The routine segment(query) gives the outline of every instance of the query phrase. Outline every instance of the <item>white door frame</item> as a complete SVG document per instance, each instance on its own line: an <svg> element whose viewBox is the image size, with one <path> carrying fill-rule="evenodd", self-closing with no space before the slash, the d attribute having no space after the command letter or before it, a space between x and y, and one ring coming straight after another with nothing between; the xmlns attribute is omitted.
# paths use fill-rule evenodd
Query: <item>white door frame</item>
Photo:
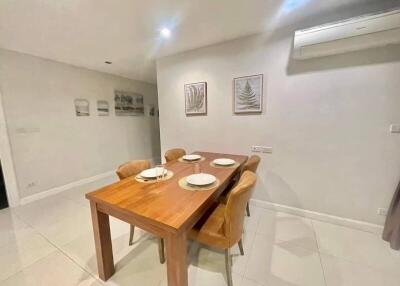
<svg viewBox="0 0 400 286"><path fill-rule="evenodd" d="M14 165L11 147L8 133L6 120L3 105L3 99L2 94L0 89L0 154L1 162L5 184L8 201L10 207L14 207L19 205L20 201Z"/></svg>

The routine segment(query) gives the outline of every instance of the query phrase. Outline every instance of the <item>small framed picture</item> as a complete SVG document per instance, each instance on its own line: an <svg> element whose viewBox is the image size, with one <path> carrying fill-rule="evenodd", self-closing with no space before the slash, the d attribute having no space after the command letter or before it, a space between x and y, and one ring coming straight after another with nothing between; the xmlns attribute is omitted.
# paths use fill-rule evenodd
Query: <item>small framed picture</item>
<svg viewBox="0 0 400 286"><path fill-rule="evenodd" d="M108 101L104 100L98 100L97 103L97 108L98 116L108 116L109 114L109 105Z"/></svg>
<svg viewBox="0 0 400 286"><path fill-rule="evenodd" d="M234 91L233 100L234 113L238 114L243 113L262 113L263 83L263 74L258 74L260 75L255 75L236 78L234 79L233 88Z"/></svg>
<svg viewBox="0 0 400 286"><path fill-rule="evenodd" d="M137 93L133 92L122 91L114 90L115 116L138 116L145 115L144 110L144 98L142 94Z"/></svg>
<svg viewBox="0 0 400 286"><path fill-rule="evenodd" d="M74 101L76 116L88 116L90 115L89 106L89 101L86 99L75 99Z"/></svg>
<svg viewBox="0 0 400 286"><path fill-rule="evenodd" d="M207 82L200 82L198 83L185 84L184 88L185 104L185 111L186 115L207 115Z"/></svg>

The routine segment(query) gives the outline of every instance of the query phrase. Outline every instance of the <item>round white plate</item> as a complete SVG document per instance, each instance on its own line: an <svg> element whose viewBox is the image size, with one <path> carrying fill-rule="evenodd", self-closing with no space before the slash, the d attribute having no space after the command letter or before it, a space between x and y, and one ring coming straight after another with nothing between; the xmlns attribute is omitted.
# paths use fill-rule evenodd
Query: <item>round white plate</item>
<svg viewBox="0 0 400 286"><path fill-rule="evenodd" d="M232 165L236 163L234 160L226 158L218 158L220 159L215 159L213 162L214 164L222 166L228 166Z"/></svg>
<svg viewBox="0 0 400 286"><path fill-rule="evenodd" d="M199 174L195 174L191 175L186 178L186 182L190 184L191 185L200 186L204 186L209 185L215 182L216 181L216 177L210 174L200 173Z"/></svg>
<svg viewBox="0 0 400 286"><path fill-rule="evenodd" d="M159 175L161 175L161 169L165 170L163 171L164 175L168 174L167 173L167 170L163 168L157 168L157 167L155 168L147 169L141 172L140 175L141 177L146 178L155 178Z"/></svg>
<svg viewBox="0 0 400 286"><path fill-rule="evenodd" d="M185 155L181 158L183 158L183 160L189 161L193 161L201 159L201 156L196 154L193 154L189 155Z"/></svg>

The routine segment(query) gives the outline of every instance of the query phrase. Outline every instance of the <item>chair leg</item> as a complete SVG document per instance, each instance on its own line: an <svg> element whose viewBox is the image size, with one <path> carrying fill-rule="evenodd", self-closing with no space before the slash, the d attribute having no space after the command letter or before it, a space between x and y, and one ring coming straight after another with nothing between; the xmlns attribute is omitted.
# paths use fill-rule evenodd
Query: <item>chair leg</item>
<svg viewBox="0 0 400 286"><path fill-rule="evenodd" d="M135 227L134 225L130 225L130 232L129 241L129 245L132 245L133 243L134 231Z"/></svg>
<svg viewBox="0 0 400 286"><path fill-rule="evenodd" d="M225 258L226 270L228 286L233 286L232 275L232 263L231 258L230 249L225 249Z"/></svg>
<svg viewBox="0 0 400 286"><path fill-rule="evenodd" d="M164 240L163 238L159 238L158 241L159 257L161 265L162 264L166 263L165 262L164 245Z"/></svg>
<svg viewBox="0 0 400 286"><path fill-rule="evenodd" d="M250 217L250 214L249 203L247 203L246 208L246 212L248 217Z"/></svg>
<svg viewBox="0 0 400 286"><path fill-rule="evenodd" d="M239 249L240 249L240 253L243 257L244 253L244 252L242 240L241 238L238 243Z"/></svg>

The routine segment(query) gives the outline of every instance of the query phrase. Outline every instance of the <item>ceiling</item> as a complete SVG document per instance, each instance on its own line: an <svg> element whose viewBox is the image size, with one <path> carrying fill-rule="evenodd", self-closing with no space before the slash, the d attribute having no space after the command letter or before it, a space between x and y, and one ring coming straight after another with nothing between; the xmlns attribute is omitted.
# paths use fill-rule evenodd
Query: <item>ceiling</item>
<svg viewBox="0 0 400 286"><path fill-rule="evenodd" d="M78 66L152 83L156 82L155 58L208 45L297 23L311 16L344 8L350 5L360 5L375 2L371 0L202 0L116 0L0 0L0 48L21 52ZM159 38L159 30L164 26L172 29L172 36L168 39ZM113 65L107 65L103 61L112 61Z"/></svg>

